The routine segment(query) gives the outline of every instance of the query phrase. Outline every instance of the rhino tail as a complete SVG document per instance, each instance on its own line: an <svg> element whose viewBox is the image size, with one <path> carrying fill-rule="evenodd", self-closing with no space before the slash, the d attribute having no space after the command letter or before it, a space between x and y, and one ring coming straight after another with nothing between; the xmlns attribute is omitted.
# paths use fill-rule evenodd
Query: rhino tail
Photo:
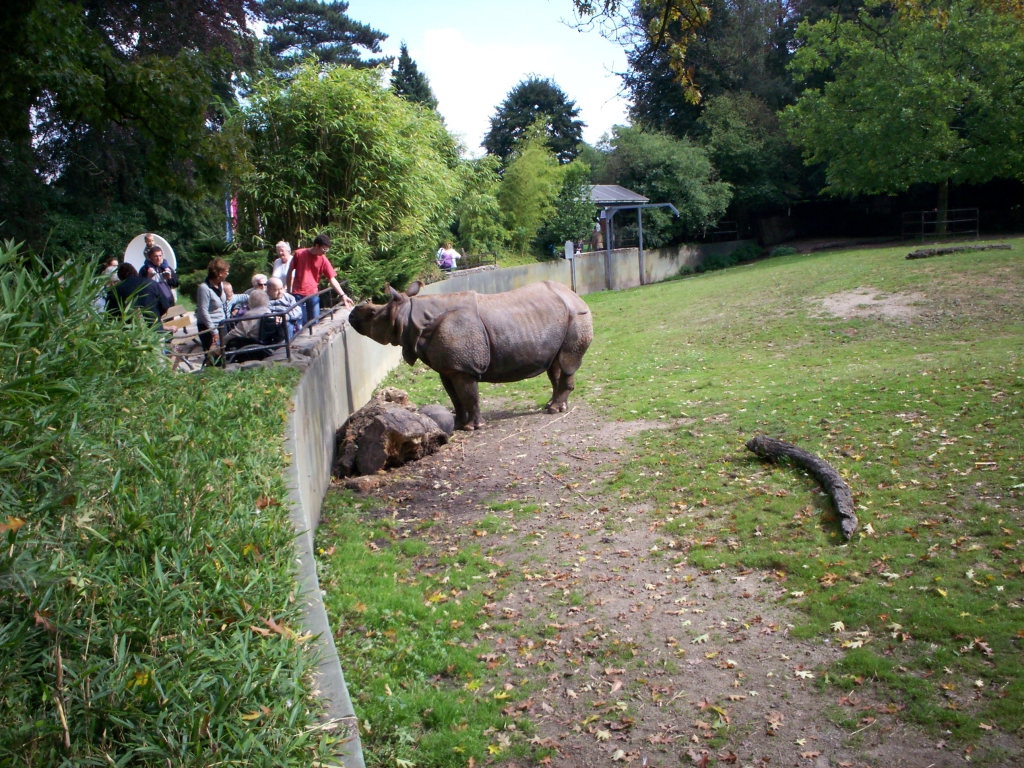
<svg viewBox="0 0 1024 768"><path fill-rule="evenodd" d="M593 339L593 327L592 318L585 304L583 310L570 310L565 337L558 354L558 361L563 373L568 376L573 375L580 368L583 358Z"/></svg>

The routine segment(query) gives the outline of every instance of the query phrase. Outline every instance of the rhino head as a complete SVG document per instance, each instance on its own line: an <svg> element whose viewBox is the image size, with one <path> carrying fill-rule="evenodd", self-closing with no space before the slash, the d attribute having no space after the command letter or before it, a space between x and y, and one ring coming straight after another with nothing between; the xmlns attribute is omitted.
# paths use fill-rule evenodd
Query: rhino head
<svg viewBox="0 0 1024 768"><path fill-rule="evenodd" d="M390 298L386 304L378 305L368 302L361 303L353 309L349 315L348 320L353 329L381 344L397 346L401 344L401 338L409 319L410 298L417 295L422 285L418 280L411 284L404 294L387 285Z"/></svg>

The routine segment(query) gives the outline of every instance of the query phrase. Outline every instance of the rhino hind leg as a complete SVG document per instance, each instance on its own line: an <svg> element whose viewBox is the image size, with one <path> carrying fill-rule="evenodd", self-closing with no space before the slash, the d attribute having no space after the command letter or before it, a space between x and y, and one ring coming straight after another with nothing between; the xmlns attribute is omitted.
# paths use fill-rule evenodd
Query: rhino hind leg
<svg viewBox="0 0 1024 768"><path fill-rule="evenodd" d="M569 393L574 389L574 375L565 373L557 357L547 372L552 385L552 396L546 406L546 412L551 414L566 411Z"/></svg>
<svg viewBox="0 0 1024 768"><path fill-rule="evenodd" d="M574 375L581 365L584 355L593 339L592 319L590 313L576 313L571 318L565 339L559 352L548 371L548 376L552 384L553 392L546 409L548 413L566 412L569 394L575 387Z"/></svg>
<svg viewBox="0 0 1024 768"><path fill-rule="evenodd" d="M455 404L456 396L461 406L461 412L456 404L457 415L456 428L470 431L483 428L485 423L480 415L478 379L470 375L461 373L453 373L450 378L454 394L449 392Z"/></svg>

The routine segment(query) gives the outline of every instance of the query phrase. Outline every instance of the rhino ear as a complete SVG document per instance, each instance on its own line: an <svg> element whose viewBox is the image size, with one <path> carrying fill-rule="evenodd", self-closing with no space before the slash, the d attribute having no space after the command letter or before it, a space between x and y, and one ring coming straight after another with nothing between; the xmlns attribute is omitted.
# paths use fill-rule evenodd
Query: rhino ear
<svg viewBox="0 0 1024 768"><path fill-rule="evenodd" d="M387 282L386 286L392 300L398 302L396 301L401 301L403 295L399 292L388 283Z"/></svg>
<svg viewBox="0 0 1024 768"><path fill-rule="evenodd" d="M417 295L422 287L422 283L419 281L414 281L406 290L406 295L410 297Z"/></svg>

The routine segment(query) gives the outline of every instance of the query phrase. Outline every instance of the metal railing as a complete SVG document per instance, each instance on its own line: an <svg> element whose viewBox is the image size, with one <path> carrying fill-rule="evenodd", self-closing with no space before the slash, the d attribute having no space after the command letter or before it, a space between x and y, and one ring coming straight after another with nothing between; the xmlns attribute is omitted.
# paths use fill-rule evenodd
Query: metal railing
<svg viewBox="0 0 1024 768"><path fill-rule="evenodd" d="M478 267L483 266L492 265L496 266L497 262L495 253L484 253L482 254L470 255L464 256L457 260L454 268L449 272L456 272Z"/></svg>
<svg viewBox="0 0 1024 768"><path fill-rule="evenodd" d="M902 213L902 238L920 238L922 243L926 237L940 237L972 235L977 238L980 233L979 223L980 213L979 208L967 208L963 209L948 209L943 217L938 210L907 212Z"/></svg>
<svg viewBox="0 0 1024 768"><path fill-rule="evenodd" d="M292 360L292 345L295 339L308 330L309 336L313 335L313 327L323 320L331 317L340 309L344 308L344 300L327 307L322 307L317 316L296 327L290 334L286 327L289 322L287 316L299 308L301 313L304 305L314 299L333 292L333 288L326 288L313 295L304 297L286 310L253 316L248 313L226 319L216 327L222 341L226 338L230 327L242 322L258 322L259 341L228 350L224 348L222 354L225 363L229 363L241 356L249 357L255 353L266 351L268 358L274 351L284 347L287 361ZM263 328L266 321L279 319L280 332L284 335L284 340L270 343L263 343Z"/></svg>
<svg viewBox="0 0 1024 768"><path fill-rule="evenodd" d="M732 221L719 221L714 229L704 230L700 239L711 243L738 240L740 236L738 222Z"/></svg>

